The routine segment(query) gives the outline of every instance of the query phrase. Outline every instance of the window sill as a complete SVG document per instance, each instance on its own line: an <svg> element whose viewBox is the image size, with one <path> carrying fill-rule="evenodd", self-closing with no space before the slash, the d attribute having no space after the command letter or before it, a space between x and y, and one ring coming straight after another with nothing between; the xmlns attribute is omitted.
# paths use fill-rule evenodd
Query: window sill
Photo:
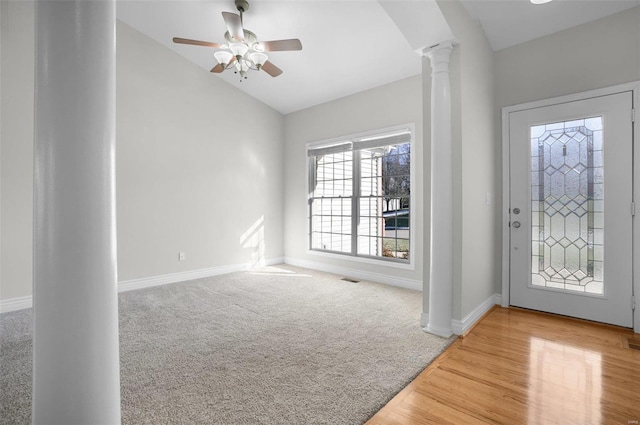
<svg viewBox="0 0 640 425"><path fill-rule="evenodd" d="M341 254L316 250L307 249L306 253L311 255L345 261L361 263L385 267L407 270L415 270L415 264L411 259L408 263L390 260L372 258L355 256L345 254Z"/></svg>

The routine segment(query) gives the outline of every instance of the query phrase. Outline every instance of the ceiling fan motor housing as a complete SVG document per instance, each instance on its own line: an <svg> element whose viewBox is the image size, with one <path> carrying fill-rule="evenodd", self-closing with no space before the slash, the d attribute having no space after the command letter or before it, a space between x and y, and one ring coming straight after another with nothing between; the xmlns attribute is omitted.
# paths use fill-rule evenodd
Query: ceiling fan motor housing
<svg viewBox="0 0 640 425"><path fill-rule="evenodd" d="M257 38L256 34L249 30L245 29L243 29L244 33L244 42L250 47L257 47L253 45L257 42ZM225 41L226 40L229 44L233 43L238 42L232 38L228 31L224 34Z"/></svg>
<svg viewBox="0 0 640 425"><path fill-rule="evenodd" d="M235 0L235 5L238 11L242 13L247 11L249 8L249 3L245 0Z"/></svg>

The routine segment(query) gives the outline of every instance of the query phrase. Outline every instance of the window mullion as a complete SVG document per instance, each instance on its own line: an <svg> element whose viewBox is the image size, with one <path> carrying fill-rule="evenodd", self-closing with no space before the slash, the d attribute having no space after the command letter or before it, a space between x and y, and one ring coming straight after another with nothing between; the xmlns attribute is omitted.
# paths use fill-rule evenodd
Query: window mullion
<svg viewBox="0 0 640 425"><path fill-rule="evenodd" d="M352 255L358 255L358 233L360 202L360 176L361 172L360 155L360 151L353 151L353 172L352 179L353 183L352 188L352 215L351 219L352 227L351 237L352 245Z"/></svg>

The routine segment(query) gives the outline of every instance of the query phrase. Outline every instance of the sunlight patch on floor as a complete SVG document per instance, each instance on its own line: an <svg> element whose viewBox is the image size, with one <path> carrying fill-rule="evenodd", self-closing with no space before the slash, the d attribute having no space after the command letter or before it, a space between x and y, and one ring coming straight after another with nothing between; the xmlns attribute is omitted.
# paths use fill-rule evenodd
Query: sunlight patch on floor
<svg viewBox="0 0 640 425"><path fill-rule="evenodd" d="M249 271L250 274L255 275L281 276L290 277L312 277L312 275L306 274L301 274L294 271L279 267L275 266L268 266L264 267Z"/></svg>

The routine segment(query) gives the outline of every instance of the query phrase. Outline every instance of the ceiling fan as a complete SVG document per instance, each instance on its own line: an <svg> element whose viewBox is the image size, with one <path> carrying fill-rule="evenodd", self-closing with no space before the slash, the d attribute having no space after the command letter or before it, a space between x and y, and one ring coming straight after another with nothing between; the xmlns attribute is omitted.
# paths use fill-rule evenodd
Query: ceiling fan
<svg viewBox="0 0 640 425"><path fill-rule="evenodd" d="M221 12L227 28L224 37L227 43L225 44L174 37L174 43L195 45L220 49L213 54L218 62L209 72L220 73L227 69L233 69L235 73L240 75L240 81L247 78L246 74L250 70L262 70L271 76L276 77L281 74L282 70L269 61L266 52L281 51L293 51L302 49L302 45L299 39L291 39L267 41L259 41L255 33L243 28L243 13L249 9L249 3L245 0L235 0L235 5L239 13Z"/></svg>

